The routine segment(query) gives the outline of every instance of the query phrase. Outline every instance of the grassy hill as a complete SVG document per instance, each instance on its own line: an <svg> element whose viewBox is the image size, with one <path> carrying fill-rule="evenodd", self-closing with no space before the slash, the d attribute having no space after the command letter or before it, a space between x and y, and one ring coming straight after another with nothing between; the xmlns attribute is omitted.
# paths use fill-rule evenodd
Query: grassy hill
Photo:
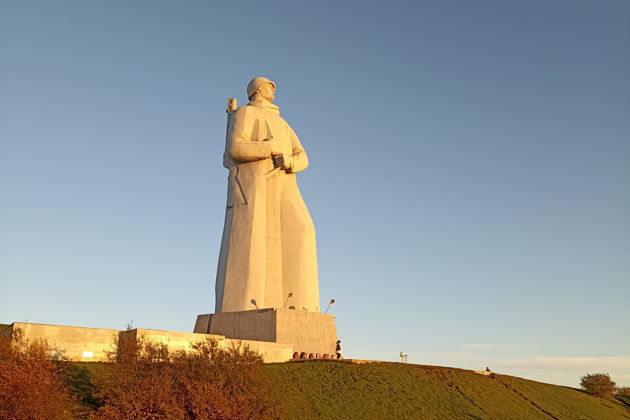
<svg viewBox="0 0 630 420"><path fill-rule="evenodd" d="M376 419L476 419L525 420L529 419L606 420L623 419L630 420L630 397L626 403L597 398L576 389L542 383L505 375L484 376L471 371L454 368L395 363L355 364L350 362L325 360L306 360L287 363L263 365L263 370L271 382L270 393L274 393L280 402L285 419L359 419L363 420ZM104 363L73 363L72 375L75 389L88 400L92 399L91 376L109 367Z"/></svg>
<svg viewBox="0 0 630 420"><path fill-rule="evenodd" d="M275 385L287 419L519 419L568 419L572 420L591 419L630 419L630 409L619 402L603 400L571 388L547 384L504 375L483 376L470 371L453 368L393 363L361 364L322 360L266 365L265 369Z"/></svg>

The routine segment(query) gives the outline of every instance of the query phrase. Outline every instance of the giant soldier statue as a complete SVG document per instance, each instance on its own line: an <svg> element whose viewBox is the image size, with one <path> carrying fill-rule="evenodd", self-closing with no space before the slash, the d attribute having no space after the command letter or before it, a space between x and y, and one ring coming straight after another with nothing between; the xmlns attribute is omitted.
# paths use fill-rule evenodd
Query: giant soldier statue
<svg viewBox="0 0 630 420"><path fill-rule="evenodd" d="M319 300L315 232L312 220L297 185L296 174L308 167L308 157L295 132L280 115L279 108L272 103L275 96L275 83L265 77L256 77L247 85L248 105L236 109L235 100L231 99L228 106L228 123L224 161L224 166L229 170L226 214L216 281L216 313L244 311L260 308L280 308L319 312Z"/></svg>

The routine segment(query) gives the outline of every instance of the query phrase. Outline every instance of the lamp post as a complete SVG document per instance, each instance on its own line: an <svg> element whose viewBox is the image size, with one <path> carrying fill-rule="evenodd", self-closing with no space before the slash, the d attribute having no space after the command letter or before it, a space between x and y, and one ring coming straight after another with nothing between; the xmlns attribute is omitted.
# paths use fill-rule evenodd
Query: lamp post
<svg viewBox="0 0 630 420"><path fill-rule="evenodd" d="M294 295L293 294L291 291L290 294L289 292L283 306L283 310L285 308L287 303L289 299L290 298Z"/></svg>
<svg viewBox="0 0 630 420"><path fill-rule="evenodd" d="M335 299L330 299L327 309L326 308L325 314L326 314L331 306L331 305L335 303Z"/></svg>

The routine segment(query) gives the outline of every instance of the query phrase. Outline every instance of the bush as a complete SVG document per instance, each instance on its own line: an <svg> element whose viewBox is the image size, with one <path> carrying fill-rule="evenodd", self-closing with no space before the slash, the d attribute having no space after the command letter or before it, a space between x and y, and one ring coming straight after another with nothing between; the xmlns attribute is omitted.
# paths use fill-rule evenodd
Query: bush
<svg viewBox="0 0 630 420"><path fill-rule="evenodd" d="M166 345L147 342L130 331L120 335L115 350L109 354L109 363L79 364L51 360L49 349L44 341L27 342L21 331L16 330L12 337L0 337L0 420L52 420L73 418L112 419L187 419L191 420L222 419L280 418L280 406L271 390L271 385L262 370L262 357L247 347L233 346L224 349L215 341L210 340L197 343L190 352L170 352Z"/></svg>
<svg viewBox="0 0 630 420"><path fill-rule="evenodd" d="M617 387L616 392L617 395L624 396L630 396L630 387L626 386L622 386L624 387Z"/></svg>
<svg viewBox="0 0 630 420"><path fill-rule="evenodd" d="M580 384L585 391L592 395L602 398L612 399L615 389L615 382L612 381L609 375L610 374L599 373L595 374L588 374L582 377Z"/></svg>
<svg viewBox="0 0 630 420"><path fill-rule="evenodd" d="M197 343L190 352L179 351L170 353L166 346L137 339L129 334L121 335L116 351L110 355L111 364L94 379L95 392L94 396L101 406L93 415L93 419L245 419L256 418L275 419L280 417L280 407L270 392L271 387L261 369L262 361L261 356L249 349L236 346L221 349L216 341L210 340Z"/></svg>
<svg viewBox="0 0 630 420"><path fill-rule="evenodd" d="M49 420L69 418L73 410L73 403L66 389L61 380L62 372L59 365L52 361L45 341L28 341L21 330L15 330L10 337L0 337L0 418L8 420L16 419Z"/></svg>

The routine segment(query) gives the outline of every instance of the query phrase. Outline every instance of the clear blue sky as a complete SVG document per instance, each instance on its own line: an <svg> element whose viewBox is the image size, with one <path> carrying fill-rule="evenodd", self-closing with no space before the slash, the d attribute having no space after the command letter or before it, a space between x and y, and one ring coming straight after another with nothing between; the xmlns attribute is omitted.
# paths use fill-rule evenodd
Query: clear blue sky
<svg viewBox="0 0 630 420"><path fill-rule="evenodd" d="M321 305L333 296L338 302L332 307L347 357L397 361L400 350L409 354L409 362L493 370L549 382L574 385L585 372L609 372L618 383L630 385L630 3L626 1L486 1L380 2L37 1L0 1L0 320L120 328L132 320L136 327L191 331L196 315L213 311L215 274L224 214L227 174L221 163L228 96L245 103L245 83L261 74L277 81L276 103L302 140L312 165L298 177L301 189L317 228Z"/></svg>

